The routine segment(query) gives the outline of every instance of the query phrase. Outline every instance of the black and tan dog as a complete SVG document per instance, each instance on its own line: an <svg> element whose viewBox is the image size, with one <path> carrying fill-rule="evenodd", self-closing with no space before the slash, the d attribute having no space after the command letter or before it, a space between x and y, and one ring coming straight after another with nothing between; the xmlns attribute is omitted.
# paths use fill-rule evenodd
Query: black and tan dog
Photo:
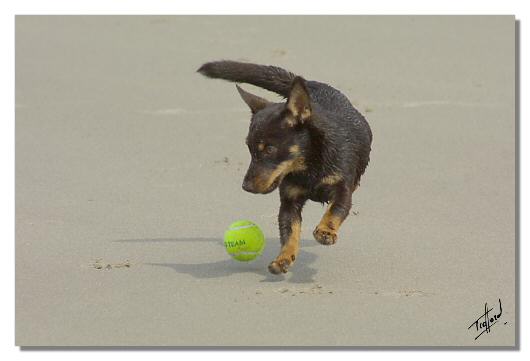
<svg viewBox="0 0 530 361"><path fill-rule="evenodd" d="M208 77L224 79L233 82L253 84L283 96L288 101L277 103L268 101L245 91L236 85L238 91L252 112L248 136L246 140L251 156L251 162L243 183L243 189L249 192L266 194L271 192L279 186L281 203L279 214L281 250L276 259L269 264L269 271L275 274L285 273L294 262L298 254L301 229L301 211L307 199L328 204L327 210L313 233L316 240L324 245L333 245L337 240L337 232L350 211L353 191L359 186L360 179L368 165L372 139L371 129L363 116L356 110L342 93L326 84L314 81L308 81L281 68L230 61L218 61L204 64L197 71Z"/></svg>

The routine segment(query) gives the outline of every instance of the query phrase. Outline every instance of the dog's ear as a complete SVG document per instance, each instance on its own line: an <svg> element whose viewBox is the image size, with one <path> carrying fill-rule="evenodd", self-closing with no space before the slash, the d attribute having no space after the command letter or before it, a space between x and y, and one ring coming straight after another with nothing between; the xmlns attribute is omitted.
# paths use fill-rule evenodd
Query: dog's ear
<svg viewBox="0 0 530 361"><path fill-rule="evenodd" d="M254 114L260 110L266 107L269 103L270 102L265 99L247 92L240 87L236 84L236 87L241 97L249 107L250 108L252 113Z"/></svg>
<svg viewBox="0 0 530 361"><path fill-rule="evenodd" d="M288 125L293 126L297 124L302 124L307 121L308 121L311 116L312 110L311 111L310 97L308 91L306 87L305 80L301 77L298 76L293 79L292 85L286 105L288 112L288 119L287 121Z"/></svg>

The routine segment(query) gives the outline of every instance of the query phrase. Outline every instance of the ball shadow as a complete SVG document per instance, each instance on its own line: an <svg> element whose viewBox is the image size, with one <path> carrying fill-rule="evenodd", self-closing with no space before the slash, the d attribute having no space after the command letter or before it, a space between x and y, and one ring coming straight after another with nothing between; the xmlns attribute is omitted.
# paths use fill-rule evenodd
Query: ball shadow
<svg viewBox="0 0 530 361"><path fill-rule="evenodd" d="M157 267L169 268L178 273L185 274L198 279L220 278L248 272L254 273L263 277L259 282L280 282L285 281L293 283L310 283L315 282L313 278L318 271L310 266L317 260L317 255L306 249L317 246L315 240L301 240L301 247L296 262L287 274L277 275L271 274L268 270L268 264L275 258L279 251L280 245L279 239L270 239L263 253L258 259L248 262L241 262L235 261L228 257L222 261L199 263L159 263L155 262L145 263L145 265ZM115 240L114 243L137 243L141 244L174 242L179 243L205 242L210 243L216 247L224 248L222 240L219 238L189 237L187 238L152 238Z"/></svg>

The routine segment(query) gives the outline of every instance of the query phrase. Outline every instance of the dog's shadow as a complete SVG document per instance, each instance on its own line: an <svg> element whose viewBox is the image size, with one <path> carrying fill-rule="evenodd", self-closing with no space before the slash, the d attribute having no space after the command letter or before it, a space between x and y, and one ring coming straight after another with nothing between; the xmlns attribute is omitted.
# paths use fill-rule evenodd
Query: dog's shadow
<svg viewBox="0 0 530 361"><path fill-rule="evenodd" d="M200 279L228 277L235 274L251 272L264 277L260 282L278 282L285 281L295 283L310 283L315 282L313 278L317 271L310 266L318 256L306 249L317 246L315 240L300 240L301 247L296 261L287 274L275 275L268 272L268 264L277 256L280 247L280 243L278 239L271 239L260 257L253 261L249 262L240 262L233 260L227 255L225 260L213 262L199 263L144 263L149 266L170 268L178 273L185 274ZM216 246L224 248L222 239L217 238L167 238L145 239L126 239L112 241L119 243L156 243L165 242L186 243L201 242L211 243Z"/></svg>

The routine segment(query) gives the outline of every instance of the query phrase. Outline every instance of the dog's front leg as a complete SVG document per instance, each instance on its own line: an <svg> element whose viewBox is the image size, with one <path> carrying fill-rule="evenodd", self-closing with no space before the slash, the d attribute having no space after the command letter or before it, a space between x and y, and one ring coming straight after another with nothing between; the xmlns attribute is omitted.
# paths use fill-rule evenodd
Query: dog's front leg
<svg viewBox="0 0 530 361"><path fill-rule="evenodd" d="M352 203L352 194L354 190L341 183L336 185L334 191L334 195L331 201L330 201L327 209L319 224L314 231L313 234L316 240L323 245L331 245L335 244L338 236L338 229L349 213Z"/></svg>
<svg viewBox="0 0 530 361"><path fill-rule="evenodd" d="M294 198L287 196L281 196L281 204L278 218L279 222L281 249L279 254L274 261L269 264L269 271L274 274L286 273L288 269L295 261L298 254L301 229L301 212L306 199L300 198ZM282 189L280 193L282 194Z"/></svg>

